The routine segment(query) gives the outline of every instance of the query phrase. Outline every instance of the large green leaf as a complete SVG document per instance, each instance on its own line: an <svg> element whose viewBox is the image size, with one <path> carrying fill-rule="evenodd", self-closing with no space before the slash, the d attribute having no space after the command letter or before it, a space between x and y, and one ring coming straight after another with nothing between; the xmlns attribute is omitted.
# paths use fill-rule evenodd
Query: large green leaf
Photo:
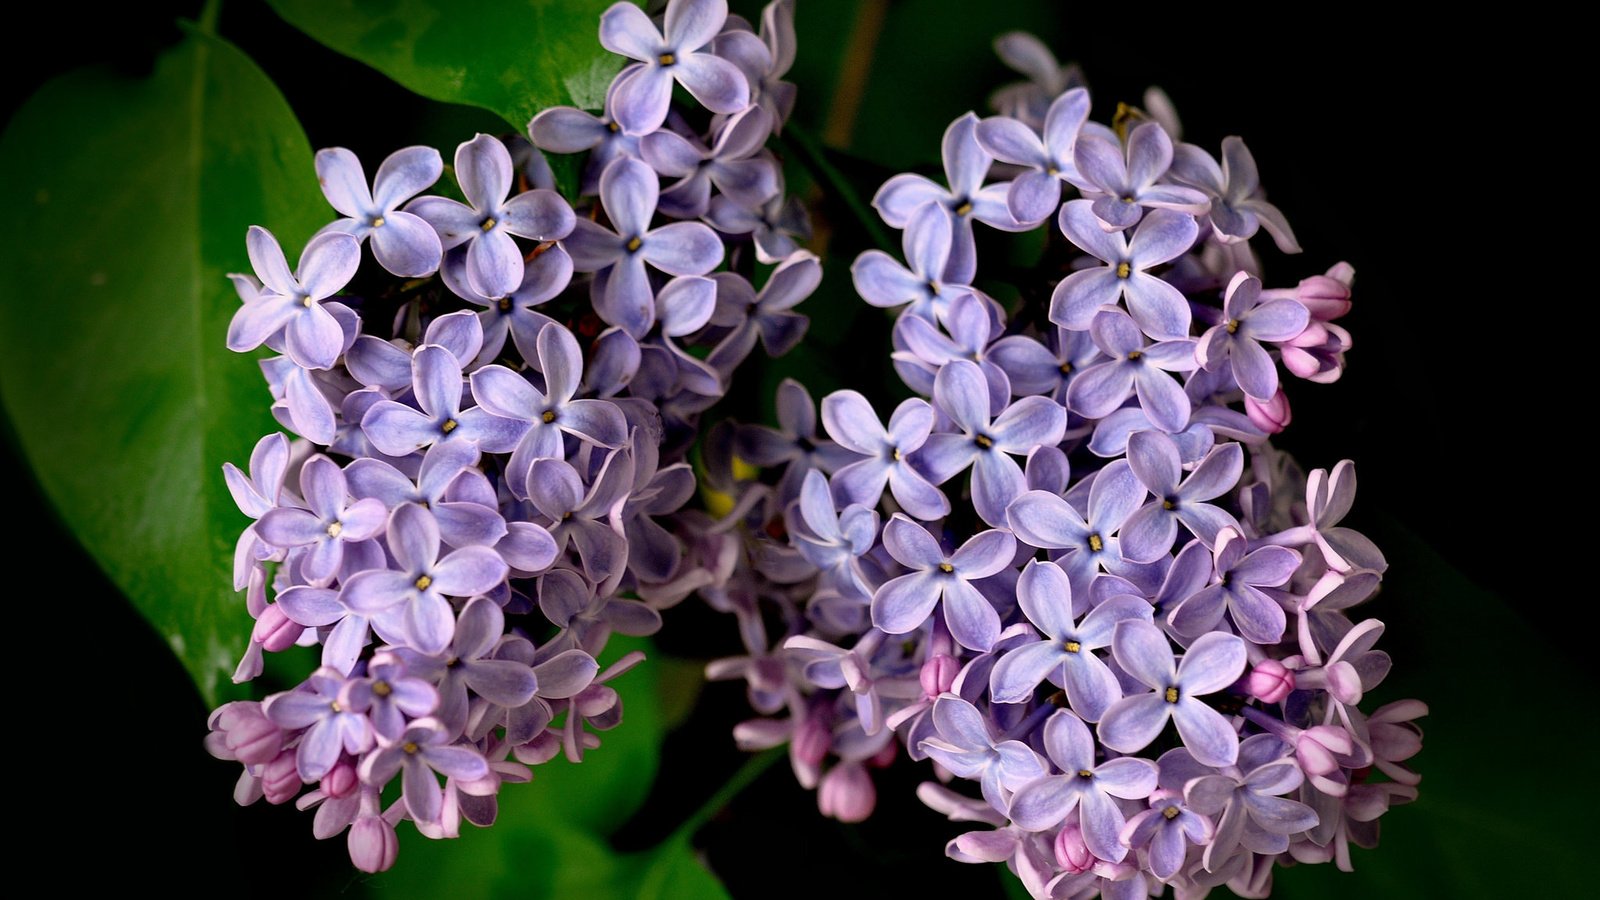
<svg viewBox="0 0 1600 900"><path fill-rule="evenodd" d="M495 112L520 131L541 108L568 103L597 110L603 103L606 89L623 61L598 45L598 17L612 0L484 0L463 4L431 0L270 0L272 6L290 23L333 50L366 63L416 93L436 100L480 106Z"/></svg>
<svg viewBox="0 0 1600 900"><path fill-rule="evenodd" d="M48 83L19 110L0 143L0 316L0 396L26 457L66 524L181 658L207 700L215 702L243 646L250 621L230 582L232 544L246 521L233 505L219 471L223 461L244 462L258 437L274 428L263 378L253 360L224 349L226 326L239 301L224 273L249 269L243 239L248 225L263 222L294 246L310 234L324 214L307 141L279 92L249 58L219 39L192 33L159 60L150 78L135 81L104 70L79 70Z"/></svg>

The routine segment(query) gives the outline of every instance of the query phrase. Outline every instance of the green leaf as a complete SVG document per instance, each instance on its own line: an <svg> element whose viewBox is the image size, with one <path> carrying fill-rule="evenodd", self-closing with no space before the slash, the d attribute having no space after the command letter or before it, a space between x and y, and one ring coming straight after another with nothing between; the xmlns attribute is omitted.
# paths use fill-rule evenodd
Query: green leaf
<svg viewBox="0 0 1600 900"><path fill-rule="evenodd" d="M19 110L0 143L0 165L8 176L0 186L0 337L0 401L15 427L23 453L68 527L176 652L208 702L216 702L244 645L250 619L230 584L234 540L247 522L231 501L219 469L224 461L245 462L256 439L276 427L267 411L271 401L254 360L225 350L226 327L239 301L224 273L249 269L243 237L249 223L265 223L293 247L325 218L307 141L280 93L250 60L225 41L192 33L159 60L151 78L135 81L102 69L76 71L48 83Z"/></svg>
<svg viewBox="0 0 1600 900"><path fill-rule="evenodd" d="M412 91L435 100L473 105L494 111L520 132L539 110L564 103L599 110L611 80L624 60L604 50L598 42L598 18L612 0L485 0L463 6L438 0L269 0L272 7L291 24L333 50L366 63Z"/></svg>

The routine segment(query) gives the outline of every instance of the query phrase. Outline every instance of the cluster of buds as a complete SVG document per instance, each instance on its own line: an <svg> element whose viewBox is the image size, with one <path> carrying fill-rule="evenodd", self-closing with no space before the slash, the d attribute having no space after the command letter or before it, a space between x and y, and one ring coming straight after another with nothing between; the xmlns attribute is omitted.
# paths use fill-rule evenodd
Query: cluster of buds
<svg viewBox="0 0 1600 900"><path fill-rule="evenodd" d="M874 249L853 264L856 292L872 306L897 310L891 359L912 396L881 412L859 391L835 391L816 405L798 382L779 389L779 427L719 425L707 433L707 478L737 498L724 520L699 520L692 552L716 578L700 594L737 619L748 655L714 662L710 676L745 679L758 716L734 734L748 748L788 743L794 771L828 816L859 821L877 804L870 772L903 756L934 763L920 799L953 820L985 825L948 843L952 859L1006 863L1035 898L1143 898L1169 884L1185 897L1225 884L1242 896L1266 896L1277 862L1349 862L1348 845L1372 846L1381 813L1416 796L1417 775L1403 763L1420 749L1418 700L1360 709L1391 665L1376 645L1384 624L1355 614L1377 589L1387 562L1370 540L1341 524L1356 494L1352 463L1306 472L1268 442L1291 419L1282 374L1322 383L1339 378L1351 336L1333 322L1349 310L1352 269L1343 263L1292 288L1266 289L1252 241L1265 232L1284 253L1300 251L1287 221L1261 194L1255 162L1240 138L1225 139L1219 159L1181 138L1171 104L1157 91L1105 124L1090 121L1090 93L1033 37L1012 33L997 42L1003 58L1030 78L995 94L996 117L961 116L943 136L944 185L916 173L893 176L873 199L884 221L904 232L904 261ZM1009 233L1048 229L1044 259L1030 272L982 277L974 222ZM769 478L738 478L737 459L768 468Z"/></svg>
<svg viewBox="0 0 1600 900"><path fill-rule="evenodd" d="M608 682L644 658L633 651L603 669L598 662L612 633L646 636L661 628L661 612L717 578L678 523L697 483L685 456L701 412L718 400L759 339L770 354L784 353L803 337L808 320L791 310L818 285L820 262L794 242L806 229L764 144L793 108L794 86L782 81L795 53L791 2L775 0L758 29L728 14L724 0L672 0L660 25L626 2L602 14L600 43L633 61L615 77L600 117L572 108L547 109L529 125L529 141L480 135L458 147L453 163L459 197L421 196L445 174L441 154L429 147L406 147L384 160L370 186L358 158L338 147L316 155L317 178L339 218L314 235L292 271L275 237L260 227L247 235L254 275L232 276L242 300L226 339L232 351L273 350L261 363L284 434L264 436L245 471L223 467L236 501L250 519L235 552L235 589L244 591L255 626L235 681L260 675L264 652L318 645L322 664L293 690L222 706L211 716L210 752L244 764L235 798L312 806L319 839L346 833L353 863L368 872L393 866L400 820L437 839L493 822L500 785L529 780L532 767L563 754L576 763L622 720L622 700ZM560 194L542 152L588 154L574 204ZM672 109L674 82L705 108ZM385 805L385 786L399 775L398 798Z"/></svg>

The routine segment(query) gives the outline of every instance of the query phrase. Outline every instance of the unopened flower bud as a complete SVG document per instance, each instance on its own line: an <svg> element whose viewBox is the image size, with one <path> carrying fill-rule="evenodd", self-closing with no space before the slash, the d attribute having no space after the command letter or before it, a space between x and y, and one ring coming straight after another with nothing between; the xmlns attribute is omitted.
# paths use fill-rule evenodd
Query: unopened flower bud
<svg viewBox="0 0 1600 900"><path fill-rule="evenodd" d="M1281 661L1269 658L1258 662L1246 679L1246 689L1251 696L1265 703L1279 703L1295 688L1295 675Z"/></svg>

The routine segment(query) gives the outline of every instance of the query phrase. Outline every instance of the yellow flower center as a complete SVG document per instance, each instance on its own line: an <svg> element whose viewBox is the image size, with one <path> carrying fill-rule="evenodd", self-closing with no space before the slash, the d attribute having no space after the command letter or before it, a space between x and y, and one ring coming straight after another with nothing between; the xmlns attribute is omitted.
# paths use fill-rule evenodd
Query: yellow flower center
<svg viewBox="0 0 1600 900"><path fill-rule="evenodd" d="M1177 687L1167 687L1164 692L1163 697L1165 702L1175 704L1179 698L1179 693Z"/></svg>
<svg viewBox="0 0 1600 900"><path fill-rule="evenodd" d="M326 532L329 537L338 537L342 532L343 528L342 523L336 521L327 526Z"/></svg>
<svg viewBox="0 0 1600 900"><path fill-rule="evenodd" d="M952 565L948 562L941 562L938 566L939 571L946 574L953 573L954 570Z"/></svg>
<svg viewBox="0 0 1600 900"><path fill-rule="evenodd" d="M1127 262L1122 262L1117 265L1116 274L1119 279L1125 279L1131 276L1131 265Z"/></svg>
<svg viewBox="0 0 1600 900"><path fill-rule="evenodd" d="M1092 552L1101 552L1104 548L1104 542L1100 535L1096 534L1091 534L1088 539L1088 546Z"/></svg>
<svg viewBox="0 0 1600 900"><path fill-rule="evenodd" d="M422 575L414 582L415 586L418 590L427 590L433 581L429 575Z"/></svg>

